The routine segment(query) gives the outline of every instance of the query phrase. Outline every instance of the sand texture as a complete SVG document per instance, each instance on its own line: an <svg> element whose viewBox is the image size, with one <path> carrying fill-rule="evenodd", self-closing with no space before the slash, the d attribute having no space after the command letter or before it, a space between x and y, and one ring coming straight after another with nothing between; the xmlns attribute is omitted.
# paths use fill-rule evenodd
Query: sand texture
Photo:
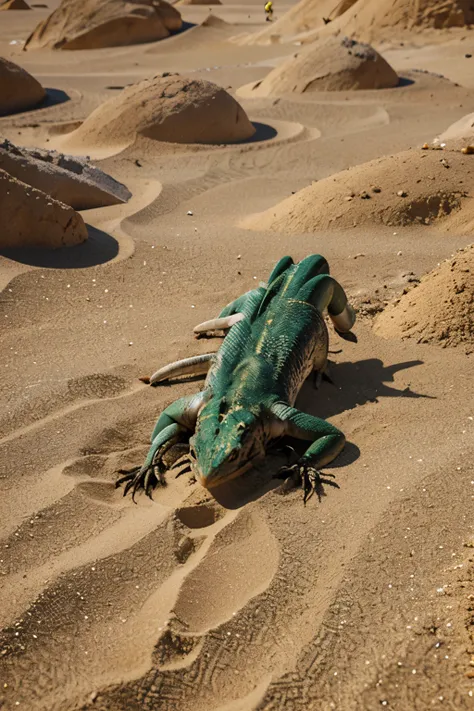
<svg viewBox="0 0 474 711"><path fill-rule="evenodd" d="M261 82L257 82L253 89L252 96L280 96L290 93L301 93L317 91L367 90L396 87L399 81L397 74L383 58L369 45L360 43L348 38L330 37L311 44L308 48L288 58L269 73Z"/></svg>
<svg viewBox="0 0 474 711"><path fill-rule="evenodd" d="M262 30L247 36L246 42L250 44L257 43L263 44L278 41L284 41L300 34L325 26L325 21L331 21L348 10L358 0L342 0L338 2L334 0L300 0L288 11Z"/></svg>
<svg viewBox="0 0 474 711"><path fill-rule="evenodd" d="M468 25L471 2L409 0L275 0L273 22L266 21L262 0L181 5L172 10L173 26L162 22L164 3L45 0L48 6L0 13L0 54L36 78L48 93L37 108L0 117L0 152L11 173L0 173L0 710L10 711L472 711L474 700L474 355L473 316L474 154L469 152L474 106L473 31ZM204 379L186 376L151 388L145 378L173 361L218 351L224 336L195 338L193 327L217 316L225 305L263 281L284 254L296 260L322 253L358 314L351 341L339 336L329 322L329 378L317 383L311 374L298 396L295 407L340 429L347 439L343 452L322 470L314 495L304 504L301 488L281 493L277 472L307 450L308 440L279 440L255 466L225 485L207 490L186 470L187 441L179 442L165 456L164 485L132 499L116 484L120 471L143 465L157 419L173 401L199 393ZM341 45L345 37L370 44L378 54L365 47ZM62 41L82 49L57 52Z"/></svg>
<svg viewBox="0 0 474 711"><path fill-rule="evenodd" d="M87 49L135 44L163 39L181 28L181 18L179 12L164 0L141 0L137 2L126 2L126 0L86 0L79 2L75 0L63 0L58 8L45 20L41 21L28 38L25 46L26 50L45 48L60 49Z"/></svg>
<svg viewBox="0 0 474 711"><path fill-rule="evenodd" d="M474 196L474 160L458 151L454 152L432 150L413 149L378 159L356 166L314 183L262 213L245 219L242 224L252 229L268 229L290 233L308 232L316 230L346 228L369 224L384 224L388 226L429 225L454 215L465 202L467 208L462 212L464 225L474 218L473 204Z"/></svg>
<svg viewBox="0 0 474 711"><path fill-rule="evenodd" d="M99 169L89 164L87 160L46 150L21 148L6 140L0 143L0 168L19 180L45 192L57 200L79 210L88 209L123 203L130 198L131 194L126 187Z"/></svg>
<svg viewBox="0 0 474 711"><path fill-rule="evenodd" d="M5 171L0 169L0 200L2 219L2 227L0 241L0 248L21 247L43 247L51 249L78 244L87 239L87 230L81 216L69 206L54 199L50 196L11 176Z"/></svg>
<svg viewBox="0 0 474 711"><path fill-rule="evenodd" d="M38 105L45 98L45 91L41 85L32 75L16 64L0 56L0 116L31 109Z"/></svg>
<svg viewBox="0 0 474 711"><path fill-rule="evenodd" d="M106 147L113 151L133 144L140 135L154 140L177 143L234 143L251 138L256 131L241 106L222 88L210 82L199 79L188 79L177 75L153 77L128 87L95 110L76 131L65 138L63 145L77 150L102 149Z"/></svg>
<svg viewBox="0 0 474 711"><path fill-rule="evenodd" d="M376 320L376 332L387 338L414 338L420 343L434 343L446 346L466 345L472 351L474 344L474 249L472 246L455 254L453 258L444 262L436 269L425 276L420 283L403 295L397 303L389 306Z"/></svg>

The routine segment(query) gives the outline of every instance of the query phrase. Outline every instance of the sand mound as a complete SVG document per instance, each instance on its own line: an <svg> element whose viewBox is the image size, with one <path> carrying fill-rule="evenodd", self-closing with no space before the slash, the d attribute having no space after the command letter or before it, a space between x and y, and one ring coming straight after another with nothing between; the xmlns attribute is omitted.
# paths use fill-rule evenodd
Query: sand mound
<svg viewBox="0 0 474 711"><path fill-rule="evenodd" d="M38 105L45 97L45 91L39 82L25 70L13 63L5 59L0 57L0 115L7 115L13 113L31 109Z"/></svg>
<svg viewBox="0 0 474 711"><path fill-rule="evenodd" d="M429 224L459 209L472 188L474 171L474 157L456 153L413 149L356 166L314 183L262 213L250 216L242 224L251 229L281 231L293 233L308 232L326 229L330 227L347 228L370 223L403 226L413 224ZM472 209L466 209L464 222L472 219ZM459 229L463 226L462 220L458 220Z"/></svg>
<svg viewBox="0 0 474 711"><path fill-rule="evenodd" d="M233 143L249 139L255 131L244 110L224 89L208 81L183 78L176 74L147 79L128 87L94 111L79 128L66 138L66 144L75 147L122 148L133 143L138 134L155 140L178 143L197 143L212 144Z"/></svg>
<svg viewBox="0 0 474 711"><path fill-rule="evenodd" d="M474 344L474 245L461 250L450 260L443 263L423 278L418 286L402 296L398 302L389 306L376 320L375 325L376 332L386 338L415 338L422 343L438 343L444 346L456 346L460 344Z"/></svg>
<svg viewBox="0 0 474 711"><path fill-rule="evenodd" d="M38 25L27 40L24 49L29 50L41 48L66 49L87 49L135 44L159 40L169 36L171 32L181 29L182 23L180 13L164 0L138 0L130 3L125 0L63 0L58 8L45 20Z"/></svg>
<svg viewBox="0 0 474 711"><path fill-rule="evenodd" d="M68 156L49 150L19 148L7 140L0 142L0 168L19 180L42 191L77 210L88 209L127 202L131 195L127 188L99 169L90 165L85 158Z"/></svg>
<svg viewBox="0 0 474 711"><path fill-rule="evenodd" d="M465 26L474 23L474 7L470 0L358 0L353 6L323 29L324 32L335 33L343 33L363 41L372 41L392 37L397 32L429 28L440 29ZM307 36L308 41L322 30L317 28L315 32L310 31Z"/></svg>
<svg viewBox="0 0 474 711"><path fill-rule="evenodd" d="M7 0L0 5L0 10L31 10L30 6L23 0Z"/></svg>
<svg viewBox="0 0 474 711"><path fill-rule="evenodd" d="M465 147L474 145L474 112L465 116L453 124L435 139L434 144L445 144L445 148L449 150L460 150L467 148Z"/></svg>
<svg viewBox="0 0 474 711"><path fill-rule="evenodd" d="M274 42L278 40L287 40L295 35L325 26L327 20L333 20L350 8L357 0L313 0L301 0L296 5L270 25L263 30L247 37L245 43L252 44L257 43L262 44Z"/></svg>
<svg viewBox="0 0 474 711"><path fill-rule="evenodd" d="M44 247L52 249L69 245L74 245L85 241L88 236L86 227L81 216L70 207L52 198L48 195L14 178L0 168L0 203L2 207L2 229L0 233L0 248L23 247Z"/></svg>
<svg viewBox="0 0 474 711"><path fill-rule="evenodd" d="M277 96L289 93L302 93L314 91L361 90L396 87L399 81L398 75L391 67L373 48L366 44L362 44L350 39L331 36L313 44L308 48L289 58L270 72L263 80L254 86L252 95L265 96Z"/></svg>

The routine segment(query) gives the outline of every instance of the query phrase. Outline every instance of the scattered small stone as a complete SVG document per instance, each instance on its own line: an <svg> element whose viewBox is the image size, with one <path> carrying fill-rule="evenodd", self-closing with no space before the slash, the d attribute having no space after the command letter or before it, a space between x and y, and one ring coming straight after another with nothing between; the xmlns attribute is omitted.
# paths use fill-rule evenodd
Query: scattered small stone
<svg viewBox="0 0 474 711"><path fill-rule="evenodd" d="M137 159L135 161L135 165L138 167L142 167L142 166L141 162Z"/></svg>
<svg viewBox="0 0 474 711"><path fill-rule="evenodd" d="M193 213L190 209L188 212L187 210L187 215L189 216L193 216Z"/></svg>
<svg viewBox="0 0 474 711"><path fill-rule="evenodd" d="M350 196L347 196L343 199L346 201L352 201L353 199L353 197L349 195Z"/></svg>
<svg viewBox="0 0 474 711"><path fill-rule="evenodd" d="M402 256L403 252L402 254L402 251L398 251L397 254L397 256Z"/></svg>
<svg viewBox="0 0 474 711"><path fill-rule="evenodd" d="M444 158L440 160L440 162L445 168L449 168L450 167L447 161Z"/></svg>
<svg viewBox="0 0 474 711"><path fill-rule="evenodd" d="M472 58L472 54L470 53L466 53L465 56L465 58Z"/></svg>
<svg viewBox="0 0 474 711"><path fill-rule="evenodd" d="M461 153L469 155L474 154L474 145L469 144L461 149Z"/></svg>
<svg viewBox="0 0 474 711"><path fill-rule="evenodd" d="M397 193L397 196L402 197L407 197L408 193L407 192L403 190L399 190Z"/></svg>
<svg viewBox="0 0 474 711"><path fill-rule="evenodd" d="M366 191L362 191L360 194L360 198L363 199L371 199L371 198L370 194Z"/></svg>
<svg viewBox="0 0 474 711"><path fill-rule="evenodd" d="M425 142L422 146L422 150L428 150L430 149L430 145L429 144Z"/></svg>
<svg viewBox="0 0 474 711"><path fill-rule="evenodd" d="M373 193L381 193L381 188L378 186L372 186L371 190L372 190Z"/></svg>

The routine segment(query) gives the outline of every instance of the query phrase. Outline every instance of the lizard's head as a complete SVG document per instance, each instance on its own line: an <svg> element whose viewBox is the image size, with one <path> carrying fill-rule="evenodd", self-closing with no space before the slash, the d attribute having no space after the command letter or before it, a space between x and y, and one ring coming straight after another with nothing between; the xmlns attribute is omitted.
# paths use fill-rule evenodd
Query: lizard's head
<svg viewBox="0 0 474 711"><path fill-rule="evenodd" d="M265 455L263 423L261 417L241 407L227 408L224 400L219 402L211 401L201 411L195 435L190 439L190 453L192 469L196 477L205 488L215 487L241 474L252 466L256 460Z"/></svg>

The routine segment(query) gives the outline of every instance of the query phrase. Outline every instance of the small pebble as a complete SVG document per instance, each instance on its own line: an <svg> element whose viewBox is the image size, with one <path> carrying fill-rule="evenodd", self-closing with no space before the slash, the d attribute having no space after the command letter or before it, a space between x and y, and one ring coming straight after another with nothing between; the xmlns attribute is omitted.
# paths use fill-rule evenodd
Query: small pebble
<svg viewBox="0 0 474 711"><path fill-rule="evenodd" d="M402 197L407 197L407 192L403 190L399 190L397 193L397 196Z"/></svg>

